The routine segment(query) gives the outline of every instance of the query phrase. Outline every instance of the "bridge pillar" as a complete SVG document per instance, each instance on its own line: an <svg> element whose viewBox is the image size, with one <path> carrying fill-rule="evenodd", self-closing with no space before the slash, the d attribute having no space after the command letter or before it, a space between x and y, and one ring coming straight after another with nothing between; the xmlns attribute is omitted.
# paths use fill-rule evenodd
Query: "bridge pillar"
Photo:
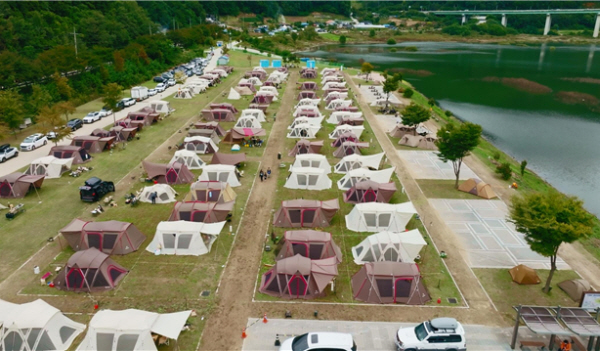
<svg viewBox="0 0 600 351"><path fill-rule="evenodd" d="M543 34L544 36L548 34L551 28L551 16L549 12L546 17L545 25Z"/></svg>
<svg viewBox="0 0 600 351"><path fill-rule="evenodd" d="M507 27L507 19L506 14L503 14L501 20L501 22L502 26Z"/></svg>
<svg viewBox="0 0 600 351"><path fill-rule="evenodd" d="M464 25L466 22L466 16L467 15L463 14L462 15L461 25Z"/></svg>
<svg viewBox="0 0 600 351"><path fill-rule="evenodd" d="M596 38L599 36L600 26L600 13L597 14L597 15L595 24L593 33L593 37Z"/></svg>

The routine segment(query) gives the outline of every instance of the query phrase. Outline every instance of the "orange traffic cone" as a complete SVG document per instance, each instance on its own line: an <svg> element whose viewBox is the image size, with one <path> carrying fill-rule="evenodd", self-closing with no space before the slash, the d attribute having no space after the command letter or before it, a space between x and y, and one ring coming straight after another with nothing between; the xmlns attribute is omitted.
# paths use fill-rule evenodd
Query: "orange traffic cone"
<svg viewBox="0 0 600 351"><path fill-rule="evenodd" d="M263 323L265 323L265 325L268 321L266 312L263 317Z"/></svg>
<svg viewBox="0 0 600 351"><path fill-rule="evenodd" d="M245 327L242 331L242 339L245 339L247 336L246 332L246 328Z"/></svg>

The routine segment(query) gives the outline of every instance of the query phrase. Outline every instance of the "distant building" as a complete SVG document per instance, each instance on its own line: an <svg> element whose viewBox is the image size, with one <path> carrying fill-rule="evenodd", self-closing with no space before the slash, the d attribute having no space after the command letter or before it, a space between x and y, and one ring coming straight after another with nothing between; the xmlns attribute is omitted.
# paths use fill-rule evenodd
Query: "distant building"
<svg viewBox="0 0 600 351"><path fill-rule="evenodd" d="M354 28L359 29L382 29L387 28L383 25L378 25L367 23L359 23L354 25Z"/></svg>

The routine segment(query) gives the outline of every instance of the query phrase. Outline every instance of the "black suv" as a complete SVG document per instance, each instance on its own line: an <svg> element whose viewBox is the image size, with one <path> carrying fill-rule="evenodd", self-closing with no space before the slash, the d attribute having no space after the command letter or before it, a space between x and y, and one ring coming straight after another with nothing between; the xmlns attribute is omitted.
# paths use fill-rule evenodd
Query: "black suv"
<svg viewBox="0 0 600 351"><path fill-rule="evenodd" d="M80 193L80 199L85 202L94 202L99 200L105 195L110 192L114 192L115 190L114 183L109 181L103 181L96 177L92 177L86 181L84 186L79 187Z"/></svg>
<svg viewBox="0 0 600 351"><path fill-rule="evenodd" d="M83 122L82 120L78 118L76 118L69 120L67 123L67 127L69 127L74 131L83 127Z"/></svg>

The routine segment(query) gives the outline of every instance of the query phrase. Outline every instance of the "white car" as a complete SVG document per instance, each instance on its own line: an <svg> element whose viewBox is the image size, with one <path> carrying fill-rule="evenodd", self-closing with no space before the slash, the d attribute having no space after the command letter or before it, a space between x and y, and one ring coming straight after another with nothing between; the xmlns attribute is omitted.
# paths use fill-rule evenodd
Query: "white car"
<svg viewBox="0 0 600 351"><path fill-rule="evenodd" d="M112 110L111 109L103 108L99 111L99 114L101 118L106 117L112 114Z"/></svg>
<svg viewBox="0 0 600 351"><path fill-rule="evenodd" d="M48 141L47 137L44 134L38 133L31 135L24 139L24 140L20 145L20 150L23 151L30 151L42 146L46 145Z"/></svg>
<svg viewBox="0 0 600 351"><path fill-rule="evenodd" d="M0 146L0 163L2 163L6 161L11 158L19 156L18 155L18 151L15 147L11 147L9 144L5 144Z"/></svg>
<svg viewBox="0 0 600 351"><path fill-rule="evenodd" d="M136 102L136 100L132 98L125 98L121 100L125 108L126 107L133 106Z"/></svg>
<svg viewBox="0 0 600 351"><path fill-rule="evenodd" d="M311 332L287 339L280 346L279 351L305 351L314 350L325 351L329 350L334 351L356 351L357 347L351 334L332 332Z"/></svg>
<svg viewBox="0 0 600 351"><path fill-rule="evenodd" d="M453 351L466 351L466 342L464 329L460 323L454 318L437 318L422 323L414 327L404 328L400 328L397 333L395 343L398 351L436 350Z"/></svg>
<svg viewBox="0 0 600 351"><path fill-rule="evenodd" d="M166 83L160 83L156 86L155 90L159 92L164 92L167 87L165 84Z"/></svg>
<svg viewBox="0 0 600 351"><path fill-rule="evenodd" d="M101 119L100 112L90 112L83 118L83 122L87 124L92 123L93 123L100 120Z"/></svg>
<svg viewBox="0 0 600 351"><path fill-rule="evenodd" d="M173 79L169 79L167 82L169 86L174 86L176 83L177 82Z"/></svg>
<svg viewBox="0 0 600 351"><path fill-rule="evenodd" d="M157 90L155 89L149 89L147 92L148 96L153 96L157 94Z"/></svg>

